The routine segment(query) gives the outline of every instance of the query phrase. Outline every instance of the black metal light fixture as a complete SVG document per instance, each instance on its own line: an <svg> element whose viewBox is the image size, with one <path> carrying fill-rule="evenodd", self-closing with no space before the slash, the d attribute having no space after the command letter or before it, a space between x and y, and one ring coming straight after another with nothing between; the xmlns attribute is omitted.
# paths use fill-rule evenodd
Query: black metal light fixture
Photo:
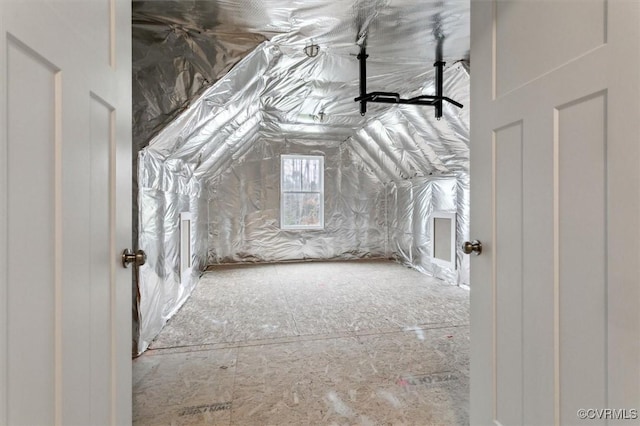
<svg viewBox="0 0 640 426"><path fill-rule="evenodd" d="M462 104L451 99L443 95L443 73L445 62L439 60L433 64L436 69L435 81L436 91L436 95L423 95L407 99L401 98L399 94L394 92L383 92L379 91L367 93L366 88L366 60L367 56L366 49L363 44L360 49L360 53L357 57L360 64L360 96L354 99L356 102L360 102L360 113L363 117L366 114L368 102L380 103L399 104L426 105L435 107L435 116L438 120L442 117L444 100L460 108L464 108Z"/></svg>
<svg viewBox="0 0 640 426"><path fill-rule="evenodd" d="M320 48L318 44L313 43L309 45L308 45L303 49L305 54L309 57L315 57L318 55Z"/></svg>

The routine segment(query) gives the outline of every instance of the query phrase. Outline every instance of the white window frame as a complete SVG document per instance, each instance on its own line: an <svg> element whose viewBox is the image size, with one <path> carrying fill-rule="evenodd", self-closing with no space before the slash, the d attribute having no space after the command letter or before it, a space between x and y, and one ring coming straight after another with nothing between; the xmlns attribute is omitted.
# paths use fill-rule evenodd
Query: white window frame
<svg viewBox="0 0 640 426"><path fill-rule="evenodd" d="M324 230L324 174L324 156L312 155L281 155L280 174L280 228L284 230ZM320 187L319 191L284 191L284 169L283 165L285 160L290 160L293 159L315 159L320 161L320 167L321 171L320 176ZM320 197L319 225L284 225L284 193L319 193Z"/></svg>
<svg viewBox="0 0 640 426"><path fill-rule="evenodd" d="M180 217L179 232L179 245L180 279L182 284L186 284L188 279L191 275L193 265L192 264L192 214L189 212L181 212L179 216Z"/></svg>
<svg viewBox="0 0 640 426"><path fill-rule="evenodd" d="M430 215L431 235L431 251L433 263L441 267L456 270L456 230L457 226L456 221L456 213L441 211L435 211ZM451 243L450 248L450 257L451 261L447 261L436 257L435 254L436 245L435 236L435 223L436 219L451 219L450 238Z"/></svg>

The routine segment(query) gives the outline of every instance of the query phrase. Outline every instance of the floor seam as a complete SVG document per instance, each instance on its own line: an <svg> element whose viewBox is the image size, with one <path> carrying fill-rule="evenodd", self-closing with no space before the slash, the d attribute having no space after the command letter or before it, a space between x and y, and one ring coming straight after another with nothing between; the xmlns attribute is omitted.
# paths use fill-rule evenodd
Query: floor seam
<svg viewBox="0 0 640 426"><path fill-rule="evenodd" d="M147 352L152 356L166 355L161 352L168 352L165 354L179 353L183 352L173 352L173 350L185 349L188 353L190 348L194 352L234 349L249 347L297 343L303 341L316 341L349 338L354 338L383 335L406 333L418 330L434 330L469 327L469 324L456 324L438 323L437 326L418 326L405 328L394 330L374 330L361 332L359 331L355 332L345 331L342 335L302 334L295 336L291 336L289 340L277 341L277 339L287 339L286 337L273 339L257 340L242 342L224 342L208 344L178 346L157 348L149 349ZM219 345L223 347L212 347Z"/></svg>
<svg viewBox="0 0 640 426"><path fill-rule="evenodd" d="M301 333L299 329L297 321L290 303L287 297L287 293L283 290L284 284L282 279L280 276L278 269L276 265L273 265L276 271L276 275L278 278L279 290L283 298L287 309L293 322L293 325L296 336L301 336Z"/></svg>
<svg viewBox="0 0 640 426"><path fill-rule="evenodd" d="M238 347L239 348L235 348L236 352L236 359L234 373L232 388L230 402L231 402L231 406L229 416L229 425L233 425L233 410L234 412L233 401L235 400L236 384L237 379L239 362L240 358L240 348Z"/></svg>

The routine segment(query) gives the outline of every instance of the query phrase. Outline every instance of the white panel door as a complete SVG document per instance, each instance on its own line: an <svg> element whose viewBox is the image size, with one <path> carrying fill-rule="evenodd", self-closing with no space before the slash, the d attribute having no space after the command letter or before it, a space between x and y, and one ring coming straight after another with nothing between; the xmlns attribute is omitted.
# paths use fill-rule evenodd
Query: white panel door
<svg viewBox="0 0 640 426"><path fill-rule="evenodd" d="M616 424L636 424L640 402L640 141L640 2L633 0L471 0L471 122L472 236L483 243L483 253L471 261L471 424L531 425Z"/></svg>
<svg viewBox="0 0 640 426"><path fill-rule="evenodd" d="M131 245L131 115L130 2L126 0L0 0L0 209L0 396L0 425L76 425L129 424L131 420L131 272L118 265L119 252Z"/></svg>

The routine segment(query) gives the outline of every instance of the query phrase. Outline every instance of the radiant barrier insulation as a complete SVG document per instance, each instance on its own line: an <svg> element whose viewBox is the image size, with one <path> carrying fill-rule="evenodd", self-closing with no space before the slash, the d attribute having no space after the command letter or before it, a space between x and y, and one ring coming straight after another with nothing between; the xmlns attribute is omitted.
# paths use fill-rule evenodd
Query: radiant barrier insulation
<svg viewBox="0 0 640 426"><path fill-rule="evenodd" d="M310 57L292 41L296 37L283 33L263 42L224 76L195 99L140 151L138 161L139 247L147 252L148 262L141 267L136 301L137 315L134 349L141 354L190 294L208 264L374 258L390 258L454 285L469 285L469 265L458 244L469 237L469 74L465 62L449 63L444 72L444 94L466 105L462 110L445 103L443 119L435 120L432 108L409 105L369 105L367 115L361 116L354 98L358 93L358 62L355 55L321 50L316 57ZM281 213L281 167L283 155L312 155L324 158L323 228L298 230L283 229ZM410 96L434 93L434 70L428 63L403 64L382 62L369 58L368 81L370 90L392 89ZM435 258L434 229L444 223L453 225L454 254L443 262Z"/></svg>

